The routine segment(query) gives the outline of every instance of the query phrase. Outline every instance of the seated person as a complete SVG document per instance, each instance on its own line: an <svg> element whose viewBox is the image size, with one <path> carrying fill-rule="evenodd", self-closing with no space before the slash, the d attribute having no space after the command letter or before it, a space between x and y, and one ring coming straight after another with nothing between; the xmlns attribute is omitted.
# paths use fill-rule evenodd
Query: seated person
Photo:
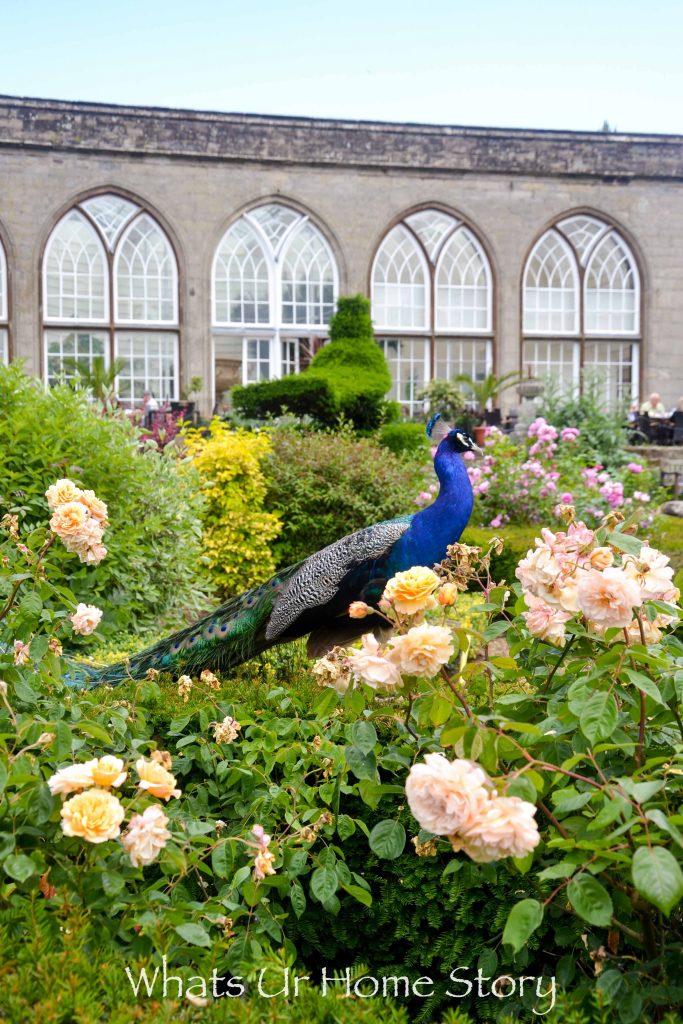
<svg viewBox="0 0 683 1024"><path fill-rule="evenodd" d="M656 392L649 395L649 400L643 403L640 408L641 415L647 415L652 419L658 419L667 418L668 414L661 400L661 396Z"/></svg>

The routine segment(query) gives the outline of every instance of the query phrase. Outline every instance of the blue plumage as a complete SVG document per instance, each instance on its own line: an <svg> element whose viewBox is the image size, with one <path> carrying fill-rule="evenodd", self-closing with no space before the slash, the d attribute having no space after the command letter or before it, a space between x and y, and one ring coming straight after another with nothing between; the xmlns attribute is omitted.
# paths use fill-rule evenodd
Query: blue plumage
<svg viewBox="0 0 683 1024"><path fill-rule="evenodd" d="M72 684L90 686L143 677L149 669L194 674L205 668L215 671L228 669L275 645L309 635L309 653L319 655L337 643L348 643L372 627L372 619L354 620L347 615L350 603L359 599L376 607L389 577L417 565L433 566L446 558L447 548L459 539L472 513L473 493L461 453L478 449L469 436L459 429L451 429L438 415L431 418L426 432L439 442L434 464L441 488L434 503L414 514L379 523L341 539L302 562L278 573L271 580L229 601L198 622L151 647L126 663L99 670L76 667L69 680Z"/></svg>

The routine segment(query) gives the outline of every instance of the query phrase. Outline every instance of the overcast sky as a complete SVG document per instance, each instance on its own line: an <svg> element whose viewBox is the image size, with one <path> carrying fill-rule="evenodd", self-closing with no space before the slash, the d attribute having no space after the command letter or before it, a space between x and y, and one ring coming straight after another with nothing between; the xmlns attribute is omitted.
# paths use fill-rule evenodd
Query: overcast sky
<svg viewBox="0 0 683 1024"><path fill-rule="evenodd" d="M12 95L243 112L493 126L599 130L605 120L621 131L683 133L683 4L678 0L573 0L334 0L108 0L0 0L0 93Z"/></svg>

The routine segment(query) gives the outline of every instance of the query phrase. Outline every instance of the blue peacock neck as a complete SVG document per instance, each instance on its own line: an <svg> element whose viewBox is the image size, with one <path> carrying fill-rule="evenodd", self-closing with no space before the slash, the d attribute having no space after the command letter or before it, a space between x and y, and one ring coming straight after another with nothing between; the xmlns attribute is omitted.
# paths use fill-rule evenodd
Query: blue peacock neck
<svg viewBox="0 0 683 1024"><path fill-rule="evenodd" d="M464 461L459 453L453 449L447 437L441 442L435 458L435 469L440 485L439 493L434 503L413 516L410 527L393 548L391 560L391 571L401 571L416 565L424 565L430 567L445 558L448 546L458 541L471 515L474 500L471 485Z"/></svg>

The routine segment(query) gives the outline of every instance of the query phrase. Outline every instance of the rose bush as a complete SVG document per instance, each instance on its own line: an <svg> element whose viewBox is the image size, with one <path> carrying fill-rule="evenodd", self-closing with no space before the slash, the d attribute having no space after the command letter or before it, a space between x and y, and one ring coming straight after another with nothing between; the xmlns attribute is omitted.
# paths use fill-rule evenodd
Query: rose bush
<svg viewBox="0 0 683 1024"><path fill-rule="evenodd" d="M653 1019L681 1000L677 963L683 939L680 794L683 777L683 648L674 631L678 613L666 556L642 543L616 513L594 529L574 520L562 530L542 532L510 588L497 587L490 573L491 554L457 544L442 567L419 567L390 581L379 612L363 609L367 630L361 647L334 650L315 667L312 704L292 683L305 673L299 661L285 688L266 662L240 692L239 676L221 683L211 672L183 681L152 677L116 690L74 691L63 681L73 669L58 649L69 638L78 599L61 584L53 536L44 526L25 536L11 517L5 521L1 556L0 751L0 926L11 929L13 950L37 916L45 930L55 920L55 944L89 924L109 959L155 967L163 953L199 1000L211 997L199 982L214 969L251 979L275 956L306 971L320 964L316 928L330 957L356 907L376 929L368 946L360 923L332 966L349 964L360 949L380 976L408 958L410 977L418 977L441 949L442 980L429 1002L416 1001L413 1017L447 1004L448 964L465 963L510 974L553 974L572 1000L625 1023ZM403 880L418 873L413 897L440 923L427 942L421 932L385 946L387 932L403 924L397 909ZM465 625L458 608L466 587L483 590L474 628ZM563 630L537 635L529 611L559 614ZM506 1000L505 1010L528 1016L535 1001L529 993ZM462 1003L483 1020L497 1012L474 1001ZM376 639L373 627L394 626L391 640ZM478 895L477 909L462 920L460 909ZM382 892L383 863L394 890ZM278 673L292 654L281 651Z"/></svg>
<svg viewBox="0 0 683 1024"><path fill-rule="evenodd" d="M608 468L587 458L586 451L581 445L581 430L568 426L559 430L539 416L529 427L525 438L510 437L493 428L488 428L483 459L475 460L473 453L464 454L475 497L475 523L497 529L506 524L547 523L557 519L561 504L573 504L579 518L594 526L610 510L619 509L627 513L638 507L642 510L641 521L649 523L649 511L656 503L659 487L655 474L638 461ZM429 491L422 491L416 500L419 505L427 505L434 497Z"/></svg>

